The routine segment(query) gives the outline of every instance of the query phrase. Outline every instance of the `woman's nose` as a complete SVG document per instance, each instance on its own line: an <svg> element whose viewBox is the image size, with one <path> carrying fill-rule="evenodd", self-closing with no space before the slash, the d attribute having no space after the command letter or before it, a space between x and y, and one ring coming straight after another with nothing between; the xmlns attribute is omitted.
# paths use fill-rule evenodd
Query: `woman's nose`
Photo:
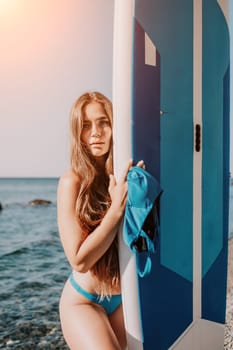
<svg viewBox="0 0 233 350"><path fill-rule="evenodd" d="M100 131L100 127L99 129L98 125L94 124L92 126L92 131L91 135L94 136L98 136L96 137L100 136L101 132Z"/></svg>

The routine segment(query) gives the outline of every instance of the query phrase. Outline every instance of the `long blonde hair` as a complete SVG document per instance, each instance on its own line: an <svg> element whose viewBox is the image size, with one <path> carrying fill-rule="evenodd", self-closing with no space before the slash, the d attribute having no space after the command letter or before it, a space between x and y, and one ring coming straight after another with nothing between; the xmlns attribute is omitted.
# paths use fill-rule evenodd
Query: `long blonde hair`
<svg viewBox="0 0 233 350"><path fill-rule="evenodd" d="M78 177L80 182L80 188L76 203L76 213L77 219L83 230L84 239L99 225L110 205L111 201L108 191L109 180L109 176L113 171L113 149L111 140L109 151L106 156L105 167L101 168L97 166L95 160L90 154L81 140L81 135L85 108L89 103L94 102L100 103L103 107L109 120L111 128L113 123L112 112L112 102L105 96L98 92L82 94L75 102L72 108L70 116L71 144L71 167ZM99 284L98 292L102 298L106 295L111 295L113 290L119 285L119 270L117 237L105 254L99 259L91 271L98 280Z"/></svg>

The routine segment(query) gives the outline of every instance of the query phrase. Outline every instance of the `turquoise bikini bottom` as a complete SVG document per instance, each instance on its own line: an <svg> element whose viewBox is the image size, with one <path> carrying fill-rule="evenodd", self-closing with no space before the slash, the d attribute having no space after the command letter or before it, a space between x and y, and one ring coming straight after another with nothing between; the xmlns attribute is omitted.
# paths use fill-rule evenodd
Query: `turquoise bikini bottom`
<svg viewBox="0 0 233 350"><path fill-rule="evenodd" d="M106 297L105 296L103 300L100 300L100 296L97 294L90 293L85 290L78 284L74 278L72 273L69 278L69 280L74 289L80 294L92 302L99 305L104 308L107 314L109 315L113 313L120 305L122 301L121 294L113 295L110 297Z"/></svg>

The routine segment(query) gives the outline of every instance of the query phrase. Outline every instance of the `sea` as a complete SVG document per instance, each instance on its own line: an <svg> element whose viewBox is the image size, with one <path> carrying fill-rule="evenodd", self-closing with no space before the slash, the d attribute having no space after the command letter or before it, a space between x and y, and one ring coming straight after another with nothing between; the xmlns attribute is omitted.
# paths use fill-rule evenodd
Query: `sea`
<svg viewBox="0 0 233 350"><path fill-rule="evenodd" d="M64 283L69 275L70 269L62 248L59 238L57 223L56 202L57 178L0 178L0 201L2 208L0 212L0 349L20 349L24 350L51 349L68 350L63 338L60 326L58 304ZM233 237L233 185L230 185L230 194L229 237ZM50 204L39 206L33 206L28 203L35 199L42 199L50 201Z"/></svg>
<svg viewBox="0 0 233 350"><path fill-rule="evenodd" d="M13 178L5 179L1 178L0 183L0 200L2 207L0 214L0 349L57 349L61 350L68 349L65 344L60 327L58 305L63 286L70 272L70 268L65 257L59 238L56 211L56 192L58 179L50 178ZM50 204L42 206L30 206L28 202L35 199L44 199L50 201Z"/></svg>

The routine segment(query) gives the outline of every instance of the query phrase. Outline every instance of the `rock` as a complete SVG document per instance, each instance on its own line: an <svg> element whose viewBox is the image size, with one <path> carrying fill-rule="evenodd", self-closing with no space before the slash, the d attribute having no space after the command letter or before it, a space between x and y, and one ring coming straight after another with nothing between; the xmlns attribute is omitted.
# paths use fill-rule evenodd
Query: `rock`
<svg viewBox="0 0 233 350"><path fill-rule="evenodd" d="M51 204L52 202L48 200L42 199L35 199L28 202L28 204L32 206L42 206Z"/></svg>

